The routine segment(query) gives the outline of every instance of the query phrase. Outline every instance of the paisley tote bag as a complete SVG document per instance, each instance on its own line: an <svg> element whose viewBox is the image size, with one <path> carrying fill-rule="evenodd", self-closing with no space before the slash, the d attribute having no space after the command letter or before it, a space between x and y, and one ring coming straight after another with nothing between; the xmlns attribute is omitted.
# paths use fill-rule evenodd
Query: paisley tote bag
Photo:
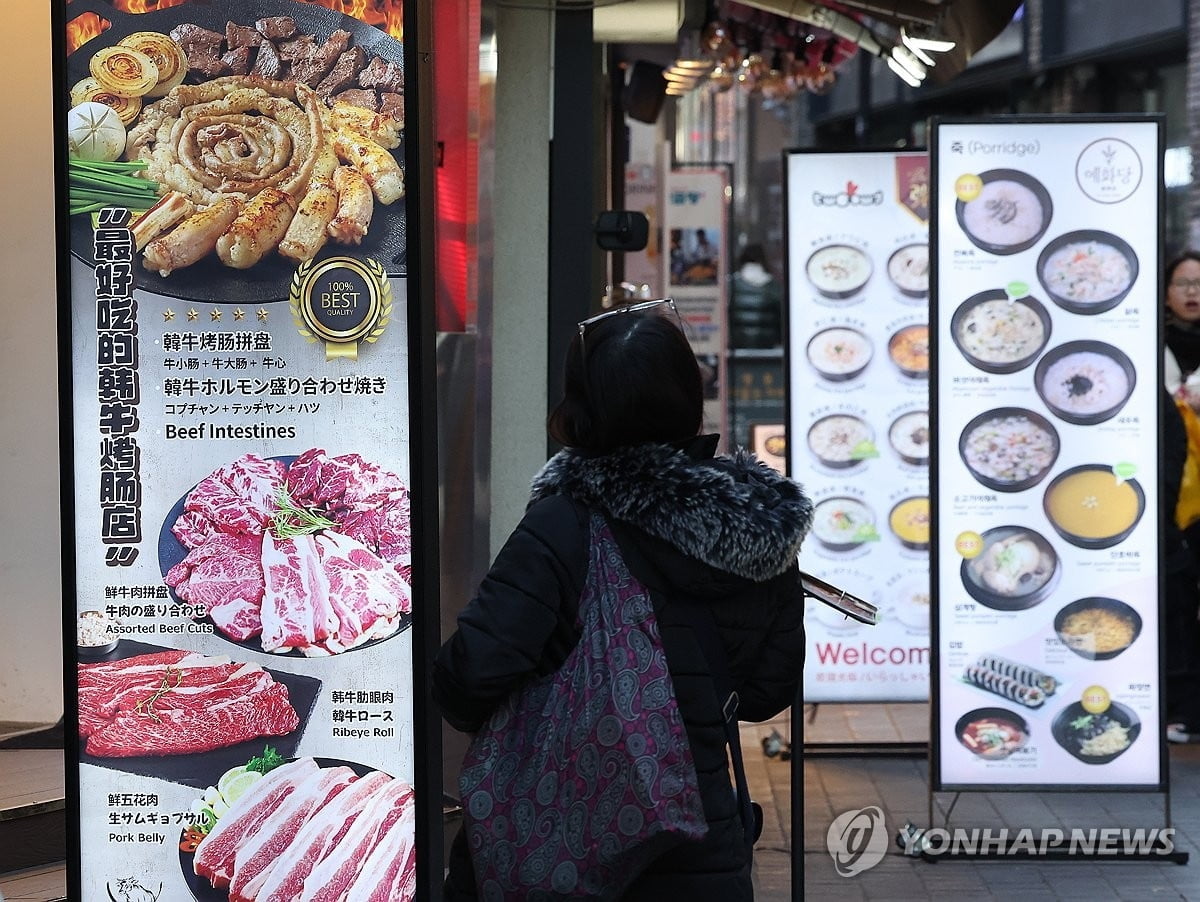
<svg viewBox="0 0 1200 902"><path fill-rule="evenodd" d="M464 760L459 783L479 898L488 902L567 899L616 900L649 863L679 841L700 839L707 829L694 766L648 591L628 571L609 526L599 514L592 515L588 573L578 609L583 637L557 672L527 685L504 702L473 741Z"/></svg>

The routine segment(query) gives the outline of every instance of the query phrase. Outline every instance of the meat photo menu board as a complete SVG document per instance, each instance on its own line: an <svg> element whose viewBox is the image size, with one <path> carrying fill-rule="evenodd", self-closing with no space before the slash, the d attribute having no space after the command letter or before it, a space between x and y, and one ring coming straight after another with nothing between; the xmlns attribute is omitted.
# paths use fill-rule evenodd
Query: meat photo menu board
<svg viewBox="0 0 1200 902"><path fill-rule="evenodd" d="M934 129L934 454L933 458L935 613L934 788L1156 789L1166 782L1161 717L1158 454L1162 388L1160 328L1162 122L1147 119L1023 119L936 121Z"/></svg>
<svg viewBox="0 0 1200 902"><path fill-rule="evenodd" d="M815 503L814 524L800 555L802 569L876 605L881 612L877 626L860 625L814 599L807 600L804 699L809 702L926 700L929 688L929 435L928 250L929 180L926 154L889 152L793 153L787 154L788 280L788 460L791 476L802 484Z"/></svg>
<svg viewBox="0 0 1200 902"><path fill-rule="evenodd" d="M414 482L422 436L410 390L418 335L411 312L405 151L403 4L377 0L350 16L338 0L229 2L93 0L59 8L60 172L60 299L68 453L64 455L68 730L79 764L72 776L79 831L72 866L73 899L224 899L417 897L417 758L414 665L419 626L430 618L414 595Z"/></svg>

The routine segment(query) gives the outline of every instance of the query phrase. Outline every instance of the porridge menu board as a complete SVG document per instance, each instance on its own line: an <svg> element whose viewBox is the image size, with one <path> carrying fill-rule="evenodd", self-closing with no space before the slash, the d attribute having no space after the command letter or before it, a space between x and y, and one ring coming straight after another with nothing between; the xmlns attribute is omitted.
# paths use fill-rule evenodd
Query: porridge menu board
<svg viewBox="0 0 1200 902"><path fill-rule="evenodd" d="M801 552L802 569L878 606L880 623L870 627L847 619L828 606L809 598L805 621L808 640L804 689L805 701L925 701L929 690L929 579L930 505L928 485L929 433L928 243L929 188L928 159L924 153L849 152L845 153L792 153L787 156L788 274L787 457L791 476L802 484L815 503L814 524Z"/></svg>
<svg viewBox="0 0 1200 902"><path fill-rule="evenodd" d="M935 610L935 788L1158 788L1165 782L1161 711L1158 455L1162 387L1160 335L1161 122L1146 119L935 121L933 149L934 193L935 454L933 458Z"/></svg>
<svg viewBox="0 0 1200 902"><path fill-rule="evenodd" d="M185 2L157 4L93 0L56 5L59 56L60 252L61 351L72 392L63 401L71 453L64 461L68 717L78 835L71 875L73 899L208 899L416 897L418 752L413 659L423 623L439 620L414 596L414 496L422 439L413 360L424 357L409 297L405 144L403 15L400 2L375 2L356 18L339 2Z"/></svg>

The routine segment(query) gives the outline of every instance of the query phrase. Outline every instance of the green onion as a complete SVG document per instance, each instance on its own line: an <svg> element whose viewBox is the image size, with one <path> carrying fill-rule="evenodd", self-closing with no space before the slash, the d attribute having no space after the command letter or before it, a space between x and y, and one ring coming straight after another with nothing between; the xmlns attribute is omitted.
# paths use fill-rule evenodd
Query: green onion
<svg viewBox="0 0 1200 902"><path fill-rule="evenodd" d="M108 162L92 161L73 158L69 161L69 169L89 169L104 172L111 172L144 170L149 165L144 161Z"/></svg>
<svg viewBox="0 0 1200 902"><path fill-rule="evenodd" d="M144 210L154 205L160 195L160 187L157 183L133 174L146 168L146 163L142 161L118 162L111 163L70 159L68 168L69 183L69 206L71 215L94 212L106 206L122 207L137 210Z"/></svg>

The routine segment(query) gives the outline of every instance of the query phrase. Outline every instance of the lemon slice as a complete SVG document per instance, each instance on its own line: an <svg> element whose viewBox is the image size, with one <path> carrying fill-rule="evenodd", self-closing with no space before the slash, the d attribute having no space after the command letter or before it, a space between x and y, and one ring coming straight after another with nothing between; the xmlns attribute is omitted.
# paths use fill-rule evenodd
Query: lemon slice
<svg viewBox="0 0 1200 902"><path fill-rule="evenodd" d="M252 785L264 776L258 771L247 771L243 769L241 773L224 775L219 784L221 795L227 804L231 805L247 791Z"/></svg>

